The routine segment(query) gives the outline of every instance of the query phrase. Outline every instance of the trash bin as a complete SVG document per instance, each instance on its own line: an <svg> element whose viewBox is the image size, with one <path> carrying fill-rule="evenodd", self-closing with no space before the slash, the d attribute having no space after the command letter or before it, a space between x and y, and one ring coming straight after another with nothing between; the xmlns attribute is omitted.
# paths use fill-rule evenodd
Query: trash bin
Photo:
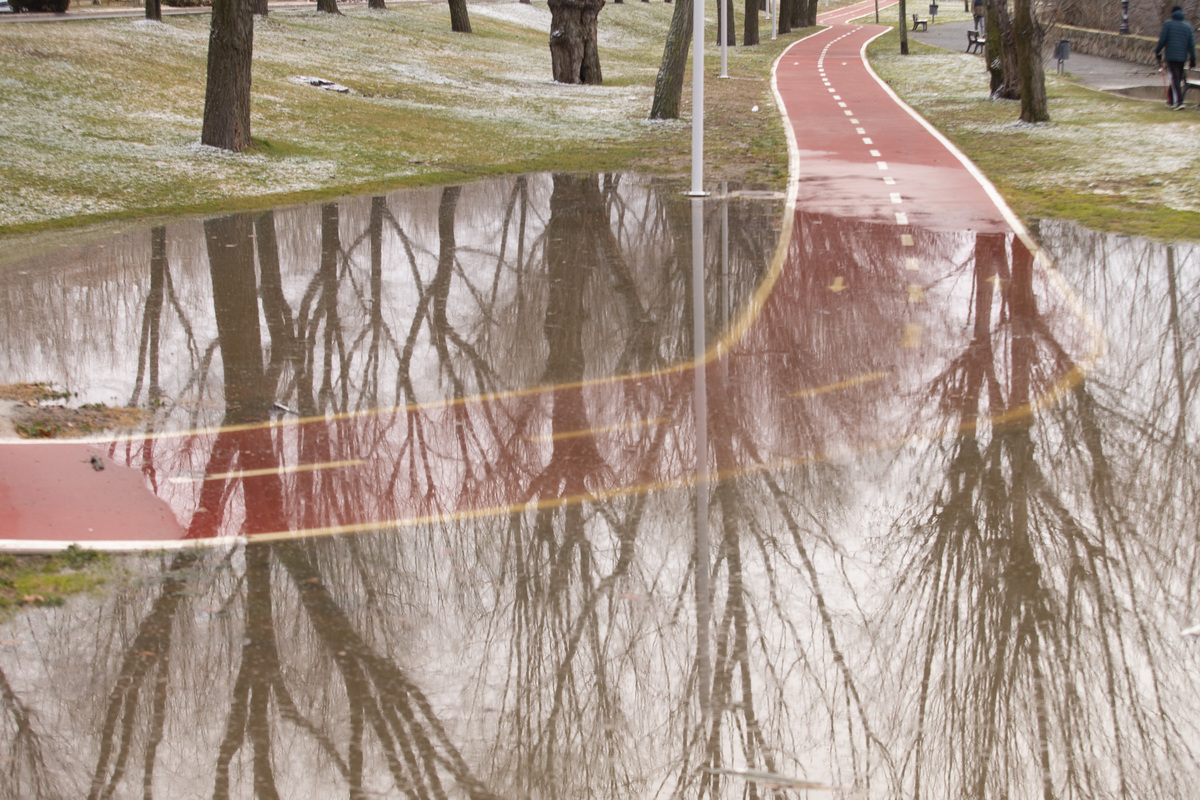
<svg viewBox="0 0 1200 800"><path fill-rule="evenodd" d="M929 14L931 19L937 16L938 10L938 3L931 3L929 6Z"/></svg>
<svg viewBox="0 0 1200 800"><path fill-rule="evenodd" d="M1057 72L1061 75L1064 71L1064 62L1069 59L1070 40L1060 40L1055 44L1054 54L1057 64Z"/></svg>

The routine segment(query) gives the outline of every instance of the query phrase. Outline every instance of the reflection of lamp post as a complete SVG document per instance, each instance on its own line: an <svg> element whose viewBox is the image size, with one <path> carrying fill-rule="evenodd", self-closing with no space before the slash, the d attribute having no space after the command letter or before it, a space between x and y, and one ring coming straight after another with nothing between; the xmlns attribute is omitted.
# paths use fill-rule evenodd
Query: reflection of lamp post
<svg viewBox="0 0 1200 800"><path fill-rule="evenodd" d="M1121 34L1130 34L1129 19L1129 0L1121 0L1121 22L1119 32Z"/></svg>
<svg viewBox="0 0 1200 800"><path fill-rule="evenodd" d="M711 616L708 453L706 366L706 296L704 276L704 230L703 199L693 196L691 202L692 220L692 276L694 373L695 457L695 504L696 510L695 563L697 674L701 719L707 722L710 709L712 677L709 631Z"/></svg>

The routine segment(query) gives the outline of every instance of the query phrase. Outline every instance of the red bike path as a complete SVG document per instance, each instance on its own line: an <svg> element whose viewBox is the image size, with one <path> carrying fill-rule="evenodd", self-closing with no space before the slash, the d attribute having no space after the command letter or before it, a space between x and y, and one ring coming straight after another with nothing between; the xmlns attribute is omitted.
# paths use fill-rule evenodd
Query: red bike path
<svg viewBox="0 0 1200 800"><path fill-rule="evenodd" d="M916 395L971 345L961 332L963 297L981 314L981 285L990 280L1013 317L1058 328L1075 353L1057 372L1015 390L1007 406L990 410L992 421L1028 416L1075 381L1103 349L1102 339L986 179L878 80L864 58L865 45L887 29L848 22L874 10L873 2L821 15L828 28L795 43L779 58L774 72L775 92L789 129L789 192L780 245L758 295L705 360L710 425L720 432L724 420L762 419L763 434L751 448L714 444L707 478L792 467L847 454L900 446L917 436L935 437L970 422L940 420L895 398ZM698 477L685 453L697 437L687 403L696 365L688 363L668 370L368 413L332 419L242 421L217 429L122 436L87 442L4 443L0 448L0 549L33 552L58 550L72 543L113 550L387 530L512 514L692 486ZM469 453L460 434L465 426L477 433ZM974 247L972 266L961 266L964 246Z"/></svg>

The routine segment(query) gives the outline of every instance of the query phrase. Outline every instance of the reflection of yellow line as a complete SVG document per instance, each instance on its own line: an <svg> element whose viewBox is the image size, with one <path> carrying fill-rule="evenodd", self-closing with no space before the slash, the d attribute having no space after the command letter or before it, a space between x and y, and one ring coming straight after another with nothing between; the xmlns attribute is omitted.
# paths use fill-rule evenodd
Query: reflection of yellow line
<svg viewBox="0 0 1200 800"><path fill-rule="evenodd" d="M1000 426L1032 417L1035 412L1055 401L1083 379L1083 369L1076 368L1058 380L1050 391L1032 402L995 416L872 442L865 445L789 458L726 470L581 494L451 512L335 526L252 534L246 537L247 541L264 543L294 539L412 528L428 525L440 525L579 505L588 502L598 503L621 498L671 490L688 489L702 483L715 483L735 478L849 458L866 453L902 447L917 441L932 440L977 428L984 423Z"/></svg>
<svg viewBox="0 0 1200 800"><path fill-rule="evenodd" d="M528 437L527 441L534 443L545 443L608 433L664 424L667 420L659 418L642 420L626 423L565 432L549 435Z"/></svg>
<svg viewBox="0 0 1200 800"><path fill-rule="evenodd" d="M1084 378L1084 368L1077 367L1058 380L1050 391L1030 403L995 416L874 442L860 447L812 454L707 474L616 488L604 491L439 514L432 514L347 525L270 532L245 536L223 536L197 540L88 542L88 547L103 550L130 551L156 549L169 550L218 546L229 547L243 542L266 543L334 535L414 528L424 525L447 524L571 506L588 502L600 502L648 493L691 488L701 482L715 482L760 473L805 466L903 446L922 440L932 440L977 428L986 423L998 426L1033 417L1034 413L1056 401ZM59 552L71 543L66 541L15 542L0 539L0 551L39 552Z"/></svg>
<svg viewBox="0 0 1200 800"><path fill-rule="evenodd" d="M837 383L800 391L793 393L791 397L800 398L812 397L853 387L885 378L892 373L877 371L853 378Z"/></svg>
<svg viewBox="0 0 1200 800"><path fill-rule="evenodd" d="M330 469L336 469L354 466L360 466L366 462L360 460L346 460L341 461L278 467L222 473L194 477L174 476L167 480L171 483L187 483L217 480L240 479L259 477L267 475L309 472Z"/></svg>

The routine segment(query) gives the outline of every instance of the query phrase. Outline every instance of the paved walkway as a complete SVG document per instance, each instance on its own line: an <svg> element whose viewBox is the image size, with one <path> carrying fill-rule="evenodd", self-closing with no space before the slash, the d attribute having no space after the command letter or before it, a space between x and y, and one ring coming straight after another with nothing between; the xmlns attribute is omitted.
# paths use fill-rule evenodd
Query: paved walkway
<svg viewBox="0 0 1200 800"><path fill-rule="evenodd" d="M1071 52L1064 64L1064 71L1071 77L1087 87L1105 91L1124 91L1137 97L1144 93L1158 100L1163 85L1161 76L1156 69L1141 64ZM932 24L927 31L909 32L909 36L920 42L949 50L965 52L967 40L967 31L974 26L968 21ZM1047 75L1056 72L1058 65L1053 56L1053 42L1046 43L1046 58L1044 66Z"/></svg>
<svg viewBox="0 0 1200 800"><path fill-rule="evenodd" d="M799 152L799 206L876 221L905 220L905 224L929 230L1010 230L977 171L908 108L872 73L862 53L867 43L887 30L881 26L845 24L875 6L865 2L819 18L831 27L790 47L778 62L776 79L779 95L794 132Z"/></svg>

